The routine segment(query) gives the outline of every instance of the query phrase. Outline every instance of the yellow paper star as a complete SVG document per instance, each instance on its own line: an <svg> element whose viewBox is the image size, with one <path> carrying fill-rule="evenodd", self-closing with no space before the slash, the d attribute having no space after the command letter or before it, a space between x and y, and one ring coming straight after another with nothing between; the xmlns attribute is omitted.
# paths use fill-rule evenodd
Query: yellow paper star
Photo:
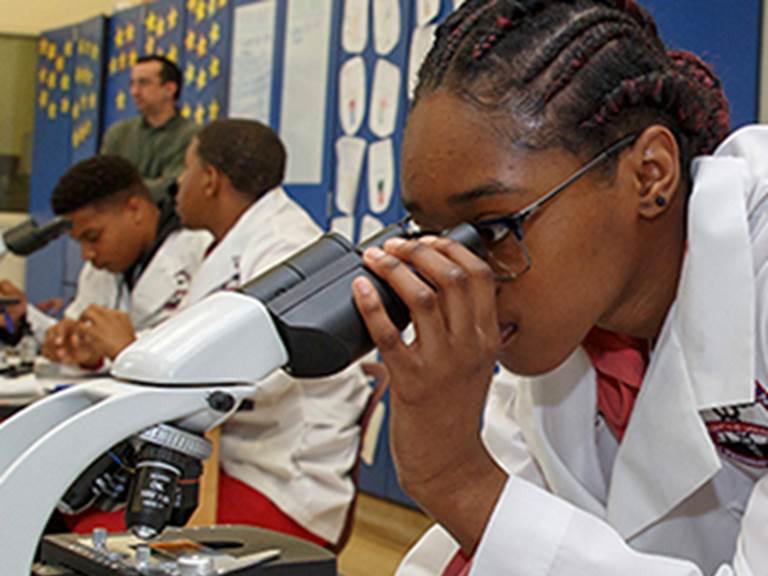
<svg viewBox="0 0 768 576"><path fill-rule="evenodd" d="M165 34L166 30L166 25L165 20L160 16L157 20L155 27L155 32L158 38L162 38Z"/></svg>
<svg viewBox="0 0 768 576"><path fill-rule="evenodd" d="M196 75L196 70L194 64L188 62L185 72L185 81L187 84L191 84L194 82Z"/></svg>
<svg viewBox="0 0 768 576"><path fill-rule="evenodd" d="M213 99L210 103L208 107L209 122L215 121L218 117L219 111L219 106L217 100Z"/></svg>
<svg viewBox="0 0 768 576"><path fill-rule="evenodd" d="M187 52L191 52L195 49L196 43L196 36L194 30L188 30L185 40L185 48Z"/></svg>
<svg viewBox="0 0 768 576"><path fill-rule="evenodd" d="M134 23L130 22L126 25L125 32L125 42L130 43L134 42L135 38L135 28Z"/></svg>
<svg viewBox="0 0 768 576"><path fill-rule="evenodd" d="M190 118L191 114L191 109L189 104L185 103L183 107L182 106L181 114L183 118L188 119Z"/></svg>
<svg viewBox="0 0 768 576"><path fill-rule="evenodd" d="M172 62L177 63L178 59L178 49L176 44L171 44L168 51L167 58Z"/></svg>
<svg viewBox="0 0 768 576"><path fill-rule="evenodd" d="M147 32L151 33L155 32L156 28L156 21L157 17L154 11L150 11L147 16L145 20L145 28Z"/></svg>
<svg viewBox="0 0 768 576"><path fill-rule="evenodd" d="M61 78L60 86L62 91L69 91L70 87L71 80L69 75L68 74L64 74Z"/></svg>
<svg viewBox="0 0 768 576"><path fill-rule="evenodd" d="M202 1L197 5L195 12L196 21L197 23L201 22L205 19L206 15L206 8L204 0L200 0Z"/></svg>
<svg viewBox="0 0 768 576"><path fill-rule="evenodd" d="M205 36L201 35L198 40L197 49L197 56L202 59L207 53L207 41Z"/></svg>
<svg viewBox="0 0 768 576"><path fill-rule="evenodd" d="M220 72L220 62L219 57L213 56L210 63L209 69L209 73L211 78L215 78L219 76Z"/></svg>
<svg viewBox="0 0 768 576"><path fill-rule="evenodd" d="M179 14L175 7L172 7L167 16L167 27L169 31L174 30L177 24Z"/></svg>
<svg viewBox="0 0 768 576"><path fill-rule="evenodd" d="M67 41L64 46L64 55L67 57L71 57L73 53L73 42L71 41Z"/></svg>
<svg viewBox="0 0 768 576"><path fill-rule="evenodd" d="M64 70L65 64L65 60L63 56L59 56L56 60L55 64L55 68L57 72L61 72Z"/></svg>
<svg viewBox="0 0 768 576"><path fill-rule="evenodd" d="M156 40L153 36L149 36L146 41L145 44L145 54L151 54L155 53L156 44Z"/></svg>
<svg viewBox="0 0 768 576"><path fill-rule="evenodd" d="M91 58L94 60L98 60L99 56L99 47L95 43L91 45Z"/></svg>
<svg viewBox="0 0 768 576"><path fill-rule="evenodd" d="M121 52L118 57L118 62L120 71L124 71L126 68L126 60L127 60L125 52Z"/></svg>
<svg viewBox="0 0 768 576"><path fill-rule="evenodd" d="M222 8L226 7L227 4L227 0L219 0L219 7Z"/></svg>
<svg viewBox="0 0 768 576"><path fill-rule="evenodd" d="M70 107L70 102L69 98L65 97L64 96L61 100L60 105L61 113L64 115L68 114Z"/></svg>
<svg viewBox="0 0 768 576"><path fill-rule="evenodd" d="M40 108L44 108L47 106L49 99L49 93L45 90L41 90L38 97L38 103L40 107Z"/></svg>
<svg viewBox="0 0 768 576"><path fill-rule="evenodd" d="M72 108L72 117L75 121L79 118L80 114L80 107L78 103L75 103L73 107Z"/></svg>
<svg viewBox="0 0 768 576"><path fill-rule="evenodd" d="M47 54L48 48L48 39L44 37L42 37L39 42L38 48L39 52L40 55L43 56Z"/></svg>
<svg viewBox="0 0 768 576"><path fill-rule="evenodd" d="M196 9L197 4L197 0L188 0L187 3L187 10L190 12L194 13Z"/></svg>
<svg viewBox="0 0 768 576"><path fill-rule="evenodd" d="M47 69L45 68L40 68L38 72L38 79L41 84L45 84L47 79Z"/></svg>
<svg viewBox="0 0 768 576"><path fill-rule="evenodd" d="M79 100L79 105L82 111L85 111L87 108L87 97L85 94L81 94Z"/></svg>
<svg viewBox="0 0 768 576"><path fill-rule="evenodd" d="M126 95L121 89L117 94L115 98L115 103L117 111L122 111L125 109L126 101Z"/></svg>
<svg viewBox="0 0 768 576"><path fill-rule="evenodd" d="M205 111L202 104L198 103L195 110L194 119L197 125L202 125L205 118Z"/></svg>
<svg viewBox="0 0 768 576"><path fill-rule="evenodd" d="M114 56L110 58L109 67L109 71L110 75L115 75L118 71L118 63L117 58Z"/></svg>
<svg viewBox="0 0 768 576"><path fill-rule="evenodd" d="M49 119L54 120L56 119L57 113L57 107L55 102L51 102L48 106L48 115Z"/></svg>
<svg viewBox="0 0 768 576"><path fill-rule="evenodd" d="M123 47L124 41L124 32L122 28L118 26L116 29L115 33L114 42L115 46L119 49Z"/></svg>
<svg viewBox="0 0 768 576"><path fill-rule="evenodd" d="M221 37L221 33L220 26L218 22L212 22L211 29L209 35L210 43L211 47L217 44Z"/></svg>
<svg viewBox="0 0 768 576"><path fill-rule="evenodd" d="M136 49L132 49L129 55L129 63L131 67L135 65L138 59L138 55Z"/></svg>
<svg viewBox="0 0 768 576"><path fill-rule="evenodd" d="M57 77L55 73L51 72L48 76L47 85L50 90L55 90L57 85Z"/></svg>
<svg viewBox="0 0 768 576"><path fill-rule="evenodd" d="M207 75L205 69L201 68L198 73L196 84L198 90L202 90L206 87L207 83Z"/></svg>
<svg viewBox="0 0 768 576"><path fill-rule="evenodd" d="M79 131L76 130L72 132L71 139L71 143L73 148L78 148L80 144L79 139Z"/></svg>
<svg viewBox="0 0 768 576"><path fill-rule="evenodd" d="M57 52L57 48L55 43L51 42L48 46L47 58L51 61L55 59Z"/></svg>
<svg viewBox="0 0 768 576"><path fill-rule="evenodd" d="M209 0L208 9L208 15L211 19L215 15L217 8L217 0Z"/></svg>
<svg viewBox="0 0 768 576"><path fill-rule="evenodd" d="M93 110L95 110L97 106L97 96L95 92L91 92L88 97L89 101L89 107Z"/></svg>

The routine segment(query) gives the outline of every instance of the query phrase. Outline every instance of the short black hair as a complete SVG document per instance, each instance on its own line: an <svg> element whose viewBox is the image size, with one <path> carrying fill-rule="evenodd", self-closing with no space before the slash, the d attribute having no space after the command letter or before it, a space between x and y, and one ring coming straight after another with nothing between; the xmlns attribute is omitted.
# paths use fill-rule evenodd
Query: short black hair
<svg viewBox="0 0 768 576"><path fill-rule="evenodd" d="M286 160L286 149L277 134L269 127L256 121L240 119L221 119L208 124L198 134L198 156L205 162L211 165L227 176L235 189L257 200L270 190L280 185L284 179Z"/></svg>
<svg viewBox="0 0 768 576"><path fill-rule="evenodd" d="M119 156L109 155L100 155L80 162L69 168L54 188L51 199L52 210L57 215L66 215L84 207L115 199L121 194L138 194L150 199L149 193L136 167L127 160Z"/></svg>
<svg viewBox="0 0 768 576"><path fill-rule="evenodd" d="M173 98L178 101L182 92L183 78L182 73L177 65L166 57L156 54L150 55L145 55L137 59L136 64L151 62L159 62L161 65L160 77L162 85L170 81L176 84L177 88Z"/></svg>

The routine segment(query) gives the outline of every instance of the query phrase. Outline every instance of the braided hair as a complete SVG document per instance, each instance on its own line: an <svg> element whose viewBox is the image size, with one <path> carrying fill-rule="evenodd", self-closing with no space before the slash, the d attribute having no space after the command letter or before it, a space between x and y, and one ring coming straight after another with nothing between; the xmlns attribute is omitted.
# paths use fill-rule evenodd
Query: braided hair
<svg viewBox="0 0 768 576"><path fill-rule="evenodd" d="M667 52L650 15L633 0L469 0L438 28L434 44L420 71L414 106L427 94L444 88L491 114L495 121L510 114L516 119L515 143L536 149L559 145L577 155L592 155L619 138L653 124L663 124L673 132L681 149L681 164L687 168L694 156L711 153L730 131L728 107L720 81L704 62L688 52Z"/></svg>

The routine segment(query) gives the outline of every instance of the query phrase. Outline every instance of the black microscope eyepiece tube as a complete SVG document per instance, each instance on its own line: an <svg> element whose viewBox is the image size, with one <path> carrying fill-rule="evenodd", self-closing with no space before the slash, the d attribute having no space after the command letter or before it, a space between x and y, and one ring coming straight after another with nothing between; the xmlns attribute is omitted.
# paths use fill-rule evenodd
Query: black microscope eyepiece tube
<svg viewBox="0 0 768 576"><path fill-rule="evenodd" d="M245 285L241 291L262 301L269 311L288 351L289 361L284 370L297 377L314 377L325 376L338 372L372 349L374 344L352 299L351 282L358 276L366 276L377 290L390 318L399 329L404 329L410 321L409 310L392 289L364 266L362 254L365 249L382 245L390 238L409 236L409 232L401 225L391 225L356 247L337 234L329 233L296 255L283 262ZM459 242L481 257L485 256L483 240L470 224L462 224L447 231L444 235Z"/></svg>

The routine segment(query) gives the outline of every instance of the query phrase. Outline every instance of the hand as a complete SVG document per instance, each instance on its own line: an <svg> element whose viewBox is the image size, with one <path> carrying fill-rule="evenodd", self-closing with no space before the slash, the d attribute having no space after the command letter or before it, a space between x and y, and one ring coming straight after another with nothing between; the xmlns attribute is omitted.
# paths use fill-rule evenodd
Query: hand
<svg viewBox="0 0 768 576"><path fill-rule="evenodd" d="M96 368L103 362L103 355L90 346L79 334L79 327L78 322L69 318L65 318L47 330L41 353L51 361L66 364L76 365L86 368Z"/></svg>
<svg viewBox="0 0 768 576"><path fill-rule="evenodd" d="M59 314L64 306L64 300L61 298L52 298L35 303L36 307L45 313L50 315Z"/></svg>
<svg viewBox="0 0 768 576"><path fill-rule="evenodd" d="M130 317L124 312L100 306L92 305L84 310L78 320L78 336L96 351L106 357L113 359L125 348L137 339Z"/></svg>
<svg viewBox="0 0 768 576"><path fill-rule="evenodd" d="M14 331L20 324L21 318L26 314L27 306L27 298L23 291L18 288L11 282L7 280L0 280L0 298L11 298L19 300L19 304L11 305L5 308L12 320L14 325Z"/></svg>
<svg viewBox="0 0 768 576"><path fill-rule="evenodd" d="M419 241L389 240L382 249L368 249L363 257L366 266L394 289L410 310L416 334L415 340L407 346L388 316L378 295L367 279L358 277L352 285L355 301L389 372L391 391L390 442L401 485L414 499L454 535L466 552L471 554L480 538L506 479L485 449L480 438L481 417L500 342L495 303L495 284L490 270L485 263L456 242L431 237Z"/></svg>

